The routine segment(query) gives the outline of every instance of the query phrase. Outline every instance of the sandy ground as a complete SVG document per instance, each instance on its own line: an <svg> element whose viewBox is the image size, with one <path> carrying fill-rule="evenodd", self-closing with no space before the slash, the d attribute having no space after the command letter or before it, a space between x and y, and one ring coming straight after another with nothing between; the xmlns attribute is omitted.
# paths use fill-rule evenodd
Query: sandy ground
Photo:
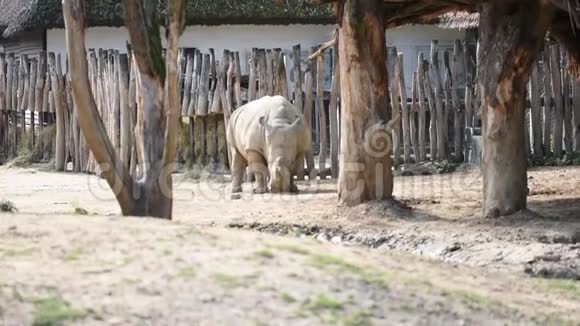
<svg viewBox="0 0 580 326"><path fill-rule="evenodd" d="M580 279L580 168L545 169L530 171L530 207L536 214L528 213L493 221L480 218L480 172L465 171L447 175L397 177L395 195L406 206L375 203L355 208L337 207L336 185L331 181L299 183L300 195L253 195L248 183L242 200L230 200L228 179L195 181L176 175L175 218L174 222L118 217L119 209L105 183L94 176L50 173L34 169L0 168L0 197L13 201L20 212L0 215L0 325L50 324L61 321L74 324L163 325L378 325L409 324L428 325L580 324L580 284L573 279ZM74 210L83 208L89 215L75 215ZM551 279L536 276L560 277Z"/></svg>

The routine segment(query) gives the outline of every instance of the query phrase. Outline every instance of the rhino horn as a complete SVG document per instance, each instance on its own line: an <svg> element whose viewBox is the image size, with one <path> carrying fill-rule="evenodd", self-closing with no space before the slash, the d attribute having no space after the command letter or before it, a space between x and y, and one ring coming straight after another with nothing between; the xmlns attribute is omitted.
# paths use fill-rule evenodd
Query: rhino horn
<svg viewBox="0 0 580 326"><path fill-rule="evenodd" d="M293 125L290 125L289 129L294 130L300 128L302 125L303 119L302 117L298 117L292 124Z"/></svg>

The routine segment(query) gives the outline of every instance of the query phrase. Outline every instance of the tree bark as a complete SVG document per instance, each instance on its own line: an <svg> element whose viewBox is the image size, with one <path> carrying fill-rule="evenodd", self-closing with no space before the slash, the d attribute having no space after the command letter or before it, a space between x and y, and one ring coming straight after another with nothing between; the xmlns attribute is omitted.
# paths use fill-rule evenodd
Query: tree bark
<svg viewBox="0 0 580 326"><path fill-rule="evenodd" d="M341 126L341 149L339 183L339 202L351 206L372 200L392 199L393 178L391 168L392 164L391 157L392 143L391 132L393 121L389 121L388 105L389 101L385 46L385 30L381 0L345 0L339 3L339 48L340 74L349 78L343 78L341 85L342 103Z"/></svg>
<svg viewBox="0 0 580 326"><path fill-rule="evenodd" d="M174 166L179 118L178 72L178 40L183 28L183 18L186 3L182 0L170 0L168 6L169 25L166 67L163 62L158 17L155 16L157 2L123 0L126 25L129 31L139 81L142 127L139 141L142 142L143 176L141 180L135 182L117 156L99 116L88 78L88 71L85 45L85 17L83 0L63 0L63 9L67 38L67 46L71 64L71 75L75 105L78 109L79 121L88 143L101 167L104 176L116 196L124 215L149 216L171 219L172 213L172 186L171 175ZM167 97L163 95L167 70Z"/></svg>
<svg viewBox="0 0 580 326"><path fill-rule="evenodd" d="M503 2L495 1L481 4L480 16L481 54L478 74L483 108L483 158L482 162L484 187L483 192L483 215L487 217L497 217L507 215L526 208L527 192L527 165L524 135L524 122L526 91L532 64L538 55L551 16L550 9L542 6L539 1L514 1Z"/></svg>

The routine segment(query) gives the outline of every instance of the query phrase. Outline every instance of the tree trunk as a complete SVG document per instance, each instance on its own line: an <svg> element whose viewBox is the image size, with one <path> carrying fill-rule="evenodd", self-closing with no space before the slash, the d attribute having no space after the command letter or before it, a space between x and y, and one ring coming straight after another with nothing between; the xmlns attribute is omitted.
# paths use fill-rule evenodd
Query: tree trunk
<svg viewBox="0 0 580 326"><path fill-rule="evenodd" d="M341 121L341 149L339 183L339 199L341 203L351 206L368 201L392 198L393 178L391 169L392 163L391 158L392 142L391 133L393 121L389 121L388 105L389 101L385 46L385 31L383 19L382 0L345 0L340 3L339 32L339 48L340 74L349 78L343 78L341 85L342 102Z"/></svg>
<svg viewBox="0 0 580 326"><path fill-rule="evenodd" d="M168 4L169 28L167 50L167 68L163 62L158 17L155 16L157 2L123 0L126 25L129 32L138 75L139 88L141 93L139 106L142 123L140 140L143 150L142 156L143 178L137 182L133 180L117 156L98 113L88 78L88 71L85 46L85 17L83 0L63 0L63 9L67 38L67 46L71 64L71 75L75 105L78 109L79 122L89 145L92 150L105 178L115 194L124 215L149 216L171 219L172 213L172 187L171 174L174 166L179 118L179 106L177 66L178 58L178 39L183 29L182 22L186 3L182 0L171 0ZM163 96L167 69L167 97Z"/></svg>
<svg viewBox="0 0 580 326"><path fill-rule="evenodd" d="M527 192L527 165L524 135L524 122L526 91L532 64L535 60L540 49L551 17L550 10L541 6L539 1L516 1L502 2L496 1L481 4L480 20L481 54L478 75L483 107L482 119L483 123L483 215L487 217L497 217L510 214L526 208Z"/></svg>

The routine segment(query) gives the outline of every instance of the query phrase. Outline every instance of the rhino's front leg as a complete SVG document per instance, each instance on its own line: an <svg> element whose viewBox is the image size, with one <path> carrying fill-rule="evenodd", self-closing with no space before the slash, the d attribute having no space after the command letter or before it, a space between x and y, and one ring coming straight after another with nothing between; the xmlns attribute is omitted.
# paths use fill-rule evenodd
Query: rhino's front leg
<svg viewBox="0 0 580 326"><path fill-rule="evenodd" d="M298 193L299 192L297 187L294 182L294 175L298 175L301 171L303 175L304 169L305 157L305 153L300 153L296 156L290 176L290 192L294 193Z"/></svg>
<svg viewBox="0 0 580 326"><path fill-rule="evenodd" d="M255 188L253 190L254 193L259 194L265 193L268 191L267 186L267 182L268 172L266 160L264 158L261 154L252 151L248 153L248 163L251 171L254 173L256 182Z"/></svg>
<svg viewBox="0 0 580 326"><path fill-rule="evenodd" d="M247 161L242 155L236 148L231 148L231 154L233 155L232 160L232 168L231 166L232 174L232 193L238 193L242 192L242 185L244 172L247 165Z"/></svg>

